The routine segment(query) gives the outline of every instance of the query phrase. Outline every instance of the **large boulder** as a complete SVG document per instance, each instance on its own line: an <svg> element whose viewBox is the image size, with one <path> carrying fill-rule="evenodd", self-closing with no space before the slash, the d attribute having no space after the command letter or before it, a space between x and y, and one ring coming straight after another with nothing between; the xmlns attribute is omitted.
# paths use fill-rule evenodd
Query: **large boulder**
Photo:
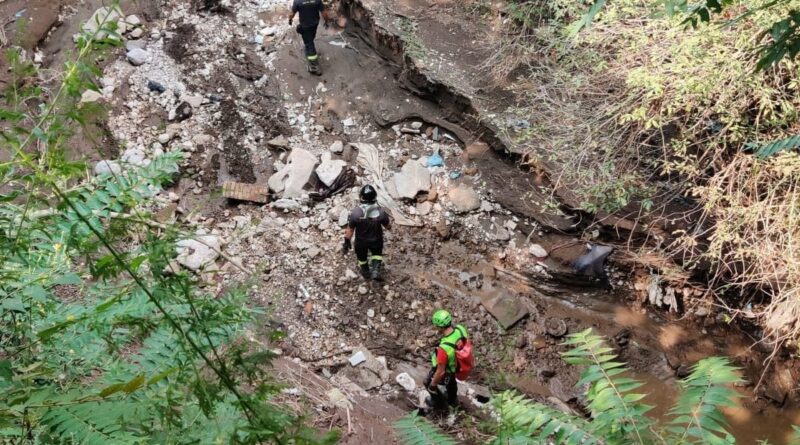
<svg viewBox="0 0 800 445"><path fill-rule="evenodd" d="M268 181L268 185L270 189L277 193L282 193L284 198L297 198L302 196L304 187L308 182L317 164L317 158L306 150L295 147L289 155L287 164L279 171L271 176Z"/></svg>
<svg viewBox="0 0 800 445"><path fill-rule="evenodd" d="M479 209L481 206L481 199L477 192L472 188L465 185L461 185L449 191L448 196L455 210L460 213L467 213Z"/></svg>
<svg viewBox="0 0 800 445"><path fill-rule="evenodd" d="M421 192L429 190L431 186L430 171L418 161L408 161L403 166L400 172L395 174L393 178L394 187L399 198L409 199L413 199Z"/></svg>

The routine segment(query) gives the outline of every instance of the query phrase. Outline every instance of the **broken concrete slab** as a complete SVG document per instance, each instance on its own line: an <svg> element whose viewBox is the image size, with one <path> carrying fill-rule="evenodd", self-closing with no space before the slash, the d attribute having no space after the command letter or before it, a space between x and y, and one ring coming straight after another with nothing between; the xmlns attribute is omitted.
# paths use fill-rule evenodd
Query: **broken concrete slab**
<svg viewBox="0 0 800 445"><path fill-rule="evenodd" d="M529 314L528 310L518 297L513 296L503 292L498 292L497 294L491 295L485 295L481 297L481 303L494 318L496 319L503 329L509 329Z"/></svg>
<svg viewBox="0 0 800 445"><path fill-rule="evenodd" d="M400 173L394 173L393 180L396 192L398 197L406 199L413 199L421 192L429 190L431 186L430 171L418 161L408 161L403 166Z"/></svg>
<svg viewBox="0 0 800 445"><path fill-rule="evenodd" d="M302 196L304 187L308 182L317 164L317 158L307 150L296 148L288 156L287 163L281 170L270 177L268 181L269 188L277 193L283 193L283 198L297 198Z"/></svg>
<svg viewBox="0 0 800 445"><path fill-rule="evenodd" d="M281 149L285 150L288 149L289 142L287 138L282 135L280 135L268 141L267 144L272 147Z"/></svg>

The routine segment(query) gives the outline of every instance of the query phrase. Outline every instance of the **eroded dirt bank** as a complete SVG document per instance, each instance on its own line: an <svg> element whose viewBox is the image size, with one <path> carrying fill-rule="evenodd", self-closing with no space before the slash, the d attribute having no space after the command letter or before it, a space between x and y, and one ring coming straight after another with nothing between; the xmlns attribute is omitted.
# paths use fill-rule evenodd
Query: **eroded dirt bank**
<svg viewBox="0 0 800 445"><path fill-rule="evenodd" d="M535 173L521 169L503 151L510 146L502 129L510 119L501 113L514 101L512 93L487 87L477 66L483 50L469 16L452 2L349 0L340 5L340 27L322 31L318 40L325 75L316 77L306 73L300 39L285 22L283 1L262 0L216 8L189 0L149 4L158 14L135 11L143 22L141 38L130 38L104 69L102 101L110 106L108 143L120 153L121 165L146 162L164 151L180 150L188 156L177 186L160 197L153 215L163 221L177 219L223 245L228 258L214 256L195 270L208 287L221 289L236 279L250 282L253 301L268 310L268 324L287 332L287 339L273 346L310 376L292 378L297 390L285 396L309 395L309 409L319 409L318 426L347 428L347 419L329 392L336 387L354 404L363 406L346 443L375 443L376 427L385 438L391 421L412 409L416 398L395 384L394 375L406 371L420 383L436 336L427 320L434 309L446 306L472 332L481 364L476 375L477 393L514 387L543 400L559 400L579 410L582 395L574 386L578 372L560 361L561 323L571 332L591 327L609 337L636 375L648 381L651 403L669 402L675 382L695 360L713 354L727 354L743 366L749 382L741 407L730 414L740 444L764 437L780 444L794 419L793 362L781 362L759 394L751 394L768 352L750 348L753 338L714 318L697 314L685 318L639 308L642 273L612 265L613 291L571 285L567 265L583 248L581 215L565 212ZM375 179L357 158L369 147L349 144L369 144L379 155L387 184L406 163L424 161L438 149L445 165L428 168L430 186L411 199L398 198L398 211L414 225L396 227L387 237L387 280L383 283L364 282L357 276L353 258L340 255L342 213L355 204L357 186ZM324 155L357 173L357 182L344 193L317 203L304 196L263 205L225 200L219 193L225 180L266 183L296 150L304 150L320 163ZM94 11L72 14L42 42L45 63L57 64L76 24ZM369 353L369 369L352 367L346 360L359 351ZM135 67L126 57L126 50L145 50L148 60ZM111 157L108 145L89 155L92 161ZM466 190L478 201L465 203L455 190ZM184 102L191 107L189 117L176 117ZM480 442L463 434L464 442ZM431 7L439 14L420 13Z"/></svg>

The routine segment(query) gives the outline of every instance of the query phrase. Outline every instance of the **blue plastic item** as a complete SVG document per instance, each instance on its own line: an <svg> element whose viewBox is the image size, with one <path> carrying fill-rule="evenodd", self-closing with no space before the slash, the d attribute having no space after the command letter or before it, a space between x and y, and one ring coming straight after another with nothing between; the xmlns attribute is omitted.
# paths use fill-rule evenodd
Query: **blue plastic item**
<svg viewBox="0 0 800 445"><path fill-rule="evenodd" d="M454 180L459 178L462 174L461 171L457 170L453 170L455 171L451 171L449 175L450 179Z"/></svg>
<svg viewBox="0 0 800 445"><path fill-rule="evenodd" d="M444 162L442 157L439 153L438 151L437 151L427 158L426 165L428 167L440 167L444 165Z"/></svg>

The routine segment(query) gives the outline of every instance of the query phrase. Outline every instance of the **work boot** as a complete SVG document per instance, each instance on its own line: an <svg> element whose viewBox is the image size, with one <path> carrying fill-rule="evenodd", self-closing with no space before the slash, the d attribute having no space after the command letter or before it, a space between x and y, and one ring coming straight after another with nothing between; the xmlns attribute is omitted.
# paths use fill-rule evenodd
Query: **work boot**
<svg viewBox="0 0 800 445"><path fill-rule="evenodd" d="M367 263L360 265L360 270L362 277L368 280L371 278L370 268L369 267Z"/></svg>
<svg viewBox="0 0 800 445"><path fill-rule="evenodd" d="M378 260L373 260L371 263L371 278L374 280L378 281L382 281L383 280L382 273L382 261Z"/></svg>

